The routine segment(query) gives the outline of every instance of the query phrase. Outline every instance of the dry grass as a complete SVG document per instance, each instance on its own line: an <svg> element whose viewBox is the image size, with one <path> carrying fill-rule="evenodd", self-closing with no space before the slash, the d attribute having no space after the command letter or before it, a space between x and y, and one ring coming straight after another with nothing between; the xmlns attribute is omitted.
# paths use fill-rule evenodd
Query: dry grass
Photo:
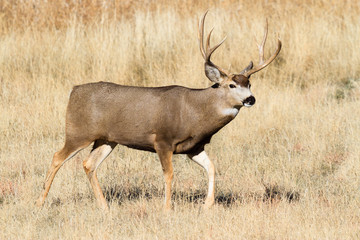
<svg viewBox="0 0 360 240"><path fill-rule="evenodd" d="M195 5L190 1L146 1L141 4L135 1L16 1L5 0L0 3L0 224L0 239L265 239L360 239L360 203L360 138L360 53L360 5L355 1L241 1L198 1ZM208 212L199 211L207 188L207 183L204 171L181 155L174 157L173 211L167 215L162 212L163 196L163 179L160 165L155 154L117 147L99 169L99 179L110 203L111 211L109 215L102 214L96 207L91 189L80 163L90 149L85 150L63 166L56 177L44 208L38 210L33 203L40 193L44 177L54 152L61 148L64 140L64 116L69 92L73 85L100 80L134 85L149 86L176 84L192 87L206 87L210 85L203 72L203 61L199 53L197 39L197 21L206 8L210 8L207 26L215 25L214 42L227 34L229 38L214 56L214 62L226 68L230 63L235 71L239 71L252 59L257 59L253 35L260 37L265 17L269 19L268 55L275 46L277 34L284 44L278 59L266 69L252 78L253 91L258 101L254 107L242 110L238 117L215 136L206 149L217 167L217 180L216 205Z"/></svg>

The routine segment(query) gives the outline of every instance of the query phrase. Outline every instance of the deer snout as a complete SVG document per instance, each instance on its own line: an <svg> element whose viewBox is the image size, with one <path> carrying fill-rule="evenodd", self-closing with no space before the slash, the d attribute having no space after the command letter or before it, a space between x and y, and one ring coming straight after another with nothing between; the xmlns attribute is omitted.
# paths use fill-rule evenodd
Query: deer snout
<svg viewBox="0 0 360 240"><path fill-rule="evenodd" d="M250 107L255 104L256 99L255 98L254 96L251 96L249 97L244 100L243 101L243 105L246 107Z"/></svg>

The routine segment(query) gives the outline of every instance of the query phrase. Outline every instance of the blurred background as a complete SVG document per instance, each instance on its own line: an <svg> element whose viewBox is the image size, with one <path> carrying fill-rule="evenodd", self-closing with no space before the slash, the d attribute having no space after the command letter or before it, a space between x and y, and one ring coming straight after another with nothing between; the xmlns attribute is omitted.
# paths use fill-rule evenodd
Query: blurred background
<svg viewBox="0 0 360 240"><path fill-rule="evenodd" d="M359 157L360 115L360 3L356 1L287 1L283 0L203 1L103 1L77 0L19 1L1 0L0 5L0 221L2 239L64 238L159 239L256 239L355 239L359 237L360 161ZM205 25L206 33L213 27L212 42L217 43L226 35L226 42L213 54L212 61L226 70L230 65L233 72L240 72L252 59L256 65L258 58L256 42L261 41L266 18L269 23L269 33L264 56L269 57L276 48L277 37L284 43L279 56L265 69L251 77L252 90L257 100L252 108L242 109L237 117L214 137L206 149L216 168L216 203L213 209L206 213L199 211L207 189L207 176L204 170L182 155L174 156L173 214L162 215L164 183L160 164L155 154L117 147L99 169L98 177L111 208L110 216L103 215L96 207L92 191L82 168L82 161L90 150L90 146L62 167L55 178L44 208L38 209L32 204L40 193L44 179L53 155L64 144L65 111L70 91L74 85L98 81L109 81L121 84L141 86L181 85L193 88L204 88L212 85L205 76L197 36L199 18L209 8L209 12Z"/></svg>

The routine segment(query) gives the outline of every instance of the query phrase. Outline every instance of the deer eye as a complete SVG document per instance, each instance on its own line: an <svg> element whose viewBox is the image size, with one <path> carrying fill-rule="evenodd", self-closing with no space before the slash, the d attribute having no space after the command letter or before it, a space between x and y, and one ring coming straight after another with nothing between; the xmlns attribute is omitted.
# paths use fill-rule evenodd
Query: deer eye
<svg viewBox="0 0 360 240"><path fill-rule="evenodd" d="M231 88L235 88L237 87L233 84L230 84L229 87Z"/></svg>

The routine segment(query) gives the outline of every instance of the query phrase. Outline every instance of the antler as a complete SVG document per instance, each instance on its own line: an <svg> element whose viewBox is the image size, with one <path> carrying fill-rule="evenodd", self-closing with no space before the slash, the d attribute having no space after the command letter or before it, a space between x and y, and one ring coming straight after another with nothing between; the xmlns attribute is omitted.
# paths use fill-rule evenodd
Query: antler
<svg viewBox="0 0 360 240"><path fill-rule="evenodd" d="M259 55L259 65L258 65L254 68L244 72L243 75L247 77L261 70L271 63L277 56L279 53L281 49L282 44L280 40L278 38L278 45L276 50L272 56L268 59L265 62L264 57L264 46L267 38L268 28L268 22L266 19L266 23L264 29L264 34L263 39L261 45L257 44L258 45Z"/></svg>
<svg viewBox="0 0 360 240"><path fill-rule="evenodd" d="M203 57L205 61L205 64L215 67L222 73L226 75L229 75L226 70L223 69L217 66L213 63L212 63L210 59L213 52L226 40L226 35L225 37L222 41L213 47L211 49L210 44L210 39L213 29L209 32L206 42L206 50L204 47L204 24L205 18L208 12L208 9L204 14L199 23L199 36L198 34L199 40L200 50Z"/></svg>

